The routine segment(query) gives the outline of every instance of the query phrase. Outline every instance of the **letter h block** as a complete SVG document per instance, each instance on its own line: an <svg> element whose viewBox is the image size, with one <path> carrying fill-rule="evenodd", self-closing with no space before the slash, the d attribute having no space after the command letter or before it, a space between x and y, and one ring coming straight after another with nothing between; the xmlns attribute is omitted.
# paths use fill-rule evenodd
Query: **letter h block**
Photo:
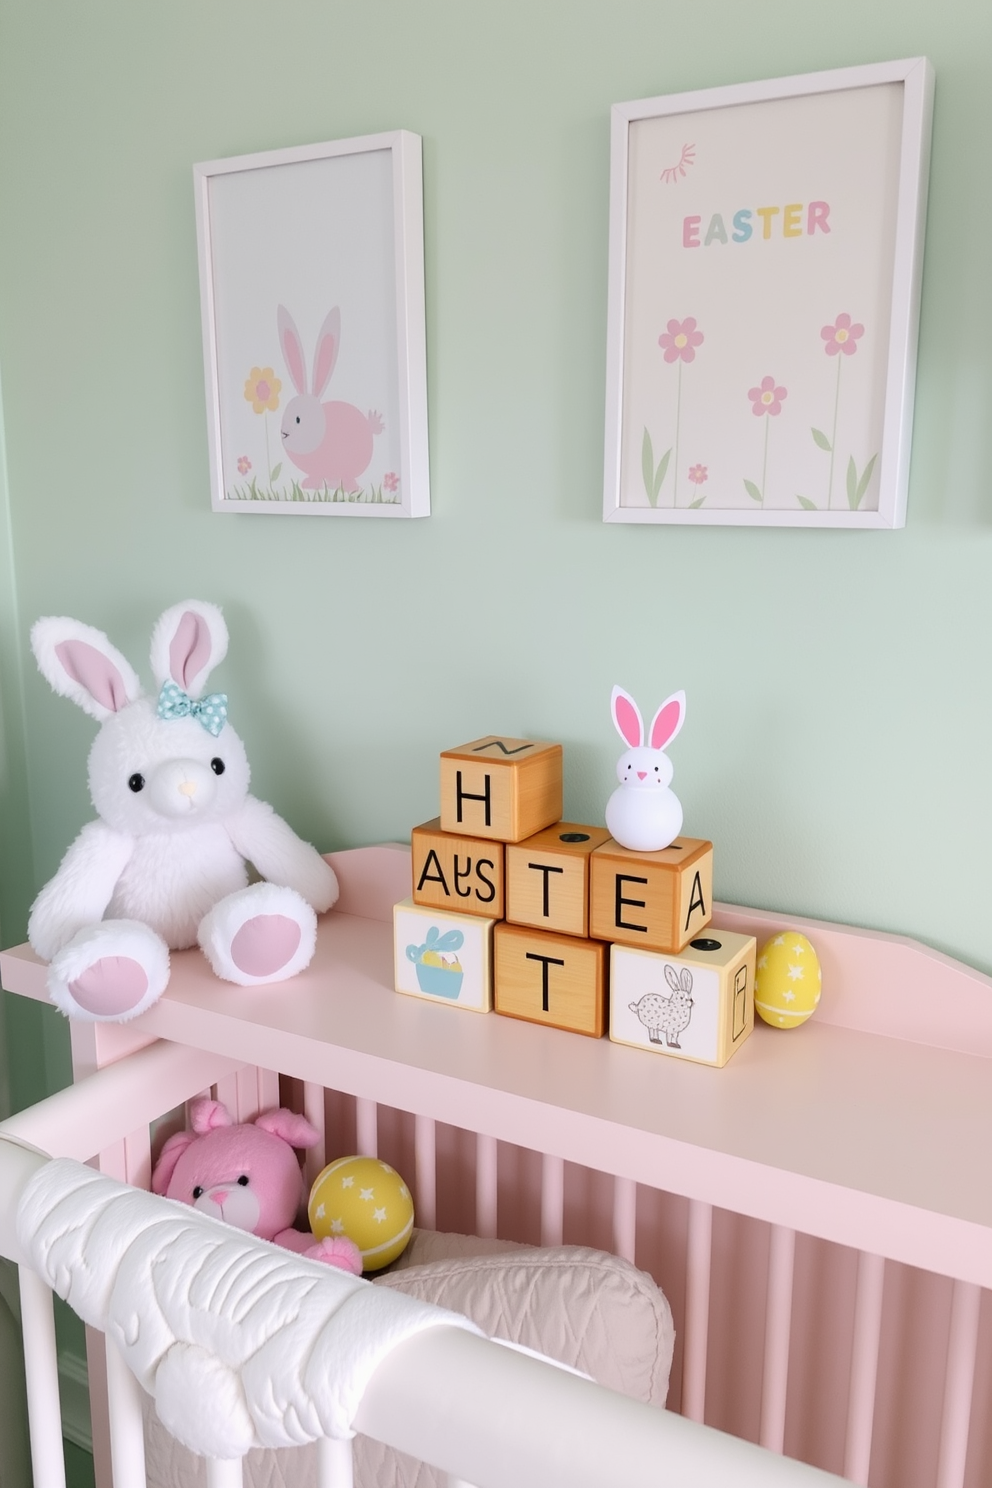
<svg viewBox="0 0 992 1488"><path fill-rule="evenodd" d="M517 842L558 821L562 813L562 748L561 744L488 736L443 752L440 758L440 823L442 831L502 842Z"/></svg>
<svg viewBox="0 0 992 1488"><path fill-rule="evenodd" d="M680 836L669 847L657 851L639 852L623 848L612 838L591 855L590 916L589 934L597 939L633 945L648 950L676 954L708 925L712 911L712 843Z"/></svg>

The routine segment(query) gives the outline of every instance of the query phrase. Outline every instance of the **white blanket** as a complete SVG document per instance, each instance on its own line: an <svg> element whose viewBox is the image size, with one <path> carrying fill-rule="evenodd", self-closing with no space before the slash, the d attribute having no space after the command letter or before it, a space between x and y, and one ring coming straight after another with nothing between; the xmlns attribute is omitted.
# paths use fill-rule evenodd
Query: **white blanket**
<svg viewBox="0 0 992 1488"><path fill-rule="evenodd" d="M381 1360L399 1343L424 1328L446 1324L481 1331L465 1318L292 1254L183 1205L128 1187L69 1159L56 1159L38 1172L26 1189L18 1210L18 1237L40 1274L83 1320L107 1333L155 1404L159 1417L170 1432L193 1451L215 1458L238 1458L254 1446L284 1447L328 1437L349 1438L364 1389Z"/></svg>

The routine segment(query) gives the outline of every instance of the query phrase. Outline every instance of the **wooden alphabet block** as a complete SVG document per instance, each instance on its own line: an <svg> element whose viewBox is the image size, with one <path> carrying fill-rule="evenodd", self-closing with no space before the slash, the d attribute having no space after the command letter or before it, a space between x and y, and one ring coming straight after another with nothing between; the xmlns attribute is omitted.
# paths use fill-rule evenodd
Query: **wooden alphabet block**
<svg viewBox="0 0 992 1488"><path fill-rule="evenodd" d="M608 946L595 941L518 927L501 922L494 929L494 1004L498 1013L599 1038L605 1032L608 970Z"/></svg>
<svg viewBox="0 0 992 1488"><path fill-rule="evenodd" d="M518 842L557 821L562 815L562 746L558 744L489 736L444 752L440 758L441 829L447 832L505 842Z"/></svg>
<svg viewBox="0 0 992 1488"><path fill-rule="evenodd" d="M492 1007L492 943L494 920L472 915L455 914L434 908L417 906L410 898L394 906L394 973L396 990L431 1001L487 1013Z"/></svg>
<svg viewBox="0 0 992 1488"><path fill-rule="evenodd" d="M712 843L680 836L668 848L651 852L638 852L622 848L613 838L593 852L591 859L590 935L598 939L635 945L641 948L676 954L708 924L712 913Z"/></svg>
<svg viewBox="0 0 992 1488"><path fill-rule="evenodd" d="M676 1057L722 1067L750 1035L754 1024L754 984L756 947L755 938L711 928L693 940L678 956L613 945L611 952L611 987L610 1038L614 1041Z"/></svg>
<svg viewBox="0 0 992 1488"><path fill-rule="evenodd" d="M439 817L413 829L411 835L413 882L412 898L416 904L500 919L504 913L504 848L502 844L441 831Z"/></svg>
<svg viewBox="0 0 992 1488"><path fill-rule="evenodd" d="M583 937L589 934L588 902L589 898L590 858L595 848L611 839L606 828L565 822L559 822L520 843L506 846L506 919L516 924Z"/></svg>

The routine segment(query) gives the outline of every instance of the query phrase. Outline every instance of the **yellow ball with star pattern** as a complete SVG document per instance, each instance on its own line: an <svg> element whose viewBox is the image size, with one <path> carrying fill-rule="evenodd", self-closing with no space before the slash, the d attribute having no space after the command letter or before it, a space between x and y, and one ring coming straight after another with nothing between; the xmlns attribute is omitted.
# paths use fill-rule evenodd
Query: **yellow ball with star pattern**
<svg viewBox="0 0 992 1488"><path fill-rule="evenodd" d="M754 988L755 1010L766 1023L779 1028L794 1028L805 1022L815 1010L820 1000L822 975L817 954L807 938L796 931L784 931L765 942L758 952Z"/></svg>
<svg viewBox="0 0 992 1488"><path fill-rule="evenodd" d="M352 1240L361 1250L364 1273L381 1270L400 1255L410 1240L414 1222L414 1208L410 1190L400 1175L388 1164L378 1159L357 1156L341 1157L325 1166L313 1183L308 1204L309 1226L317 1239L342 1235Z"/></svg>

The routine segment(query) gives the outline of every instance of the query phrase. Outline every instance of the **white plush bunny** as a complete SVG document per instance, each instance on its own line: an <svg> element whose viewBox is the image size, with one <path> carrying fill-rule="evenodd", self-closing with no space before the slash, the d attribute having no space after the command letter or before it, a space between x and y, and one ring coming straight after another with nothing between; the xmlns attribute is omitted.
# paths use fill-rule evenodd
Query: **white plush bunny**
<svg viewBox="0 0 992 1488"><path fill-rule="evenodd" d="M634 699L619 686L614 686L611 700L612 716L618 731L629 747L617 763L617 774L620 784L608 800L605 816L609 832L621 846L637 851L652 851L667 847L680 833L683 820L682 805L669 787L673 772L672 763L663 751L681 729L685 715L685 695L683 691L675 692L661 704L652 721L646 743L642 717Z"/></svg>
<svg viewBox="0 0 992 1488"><path fill-rule="evenodd" d="M31 630L32 645L40 670L56 692L69 698L102 724L89 754L89 788L99 818L85 826L32 906L28 934L33 950L51 963L47 977L51 999L66 1015L96 1021L124 1021L141 1013L159 999L169 979L169 951L199 944L217 975L242 986L285 980L309 965L316 943L316 915L335 904L339 887L330 865L266 804L249 795L249 767L242 742L228 722L225 694L202 695L210 671L226 655L228 631L217 606L192 600L172 607L161 616L151 638L151 667L158 689L156 697L143 696L135 671L100 631L70 618L44 617ZM247 861L265 881L249 884Z"/></svg>

